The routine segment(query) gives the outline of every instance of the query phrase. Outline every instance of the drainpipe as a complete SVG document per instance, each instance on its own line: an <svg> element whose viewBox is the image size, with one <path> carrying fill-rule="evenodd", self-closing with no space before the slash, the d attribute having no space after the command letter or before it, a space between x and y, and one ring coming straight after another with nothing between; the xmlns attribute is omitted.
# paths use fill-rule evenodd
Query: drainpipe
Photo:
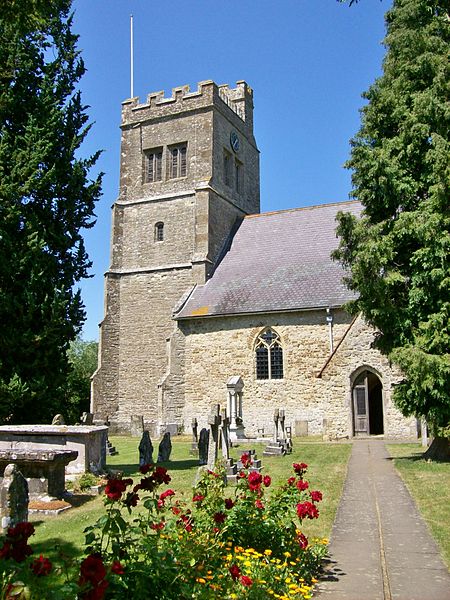
<svg viewBox="0 0 450 600"><path fill-rule="evenodd" d="M330 308L326 308L326 322L328 323L329 329L329 334L330 352L330 356L333 352L333 316Z"/></svg>

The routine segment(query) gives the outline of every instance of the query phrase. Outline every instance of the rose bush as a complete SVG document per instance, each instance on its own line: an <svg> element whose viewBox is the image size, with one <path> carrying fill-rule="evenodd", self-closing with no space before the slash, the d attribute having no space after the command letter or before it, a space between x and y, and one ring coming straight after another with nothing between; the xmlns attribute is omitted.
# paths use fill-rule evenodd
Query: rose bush
<svg viewBox="0 0 450 600"><path fill-rule="evenodd" d="M276 489L271 490L271 477L253 470L251 455L245 454L235 488L225 486L224 470L219 467L215 472L205 470L194 488L191 502L181 501L174 490L162 488L172 480L167 470L159 466L143 465L139 481L117 478L108 480L105 490L105 514L86 530L86 552L76 569L55 567L46 556L33 557L28 541L34 531L32 524L21 524L9 529L0 549L0 567L4 567L0 600L25 599L68 599L91 600L114 599L131 596L135 599L208 599L220 596L225 599L310 598L315 575L326 550L326 541L309 540L301 530L302 520L318 518L322 493L310 490L304 478L308 467L303 463L293 465L294 475ZM64 583L56 591L49 581L57 569L64 574Z"/></svg>

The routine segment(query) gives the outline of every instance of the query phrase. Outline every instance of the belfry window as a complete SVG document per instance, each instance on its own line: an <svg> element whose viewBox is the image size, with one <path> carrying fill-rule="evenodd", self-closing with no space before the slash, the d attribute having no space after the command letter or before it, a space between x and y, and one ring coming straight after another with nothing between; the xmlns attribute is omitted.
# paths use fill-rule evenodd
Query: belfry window
<svg viewBox="0 0 450 600"><path fill-rule="evenodd" d="M276 332L269 328L265 330L258 336L255 347L256 359L256 379L283 379L283 351L280 338Z"/></svg>
<svg viewBox="0 0 450 600"><path fill-rule="evenodd" d="M169 148L169 178L176 178L185 177L187 173L187 144L185 143Z"/></svg>
<svg viewBox="0 0 450 600"><path fill-rule="evenodd" d="M163 222L159 222L155 224L155 230L154 237L156 242L160 242L164 240L164 224Z"/></svg>
<svg viewBox="0 0 450 600"><path fill-rule="evenodd" d="M145 170L144 179L146 183L156 182L162 180L162 149L162 148L149 150L145 152Z"/></svg>

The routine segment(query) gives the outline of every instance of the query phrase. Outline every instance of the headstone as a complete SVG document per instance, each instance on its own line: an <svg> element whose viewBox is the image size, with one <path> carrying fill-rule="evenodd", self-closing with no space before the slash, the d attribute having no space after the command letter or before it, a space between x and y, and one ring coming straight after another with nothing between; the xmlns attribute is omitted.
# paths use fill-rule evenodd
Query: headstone
<svg viewBox="0 0 450 600"><path fill-rule="evenodd" d="M164 433L170 433L171 436L176 435L178 435L179 427L177 423L169 423L165 425L164 429Z"/></svg>
<svg viewBox="0 0 450 600"><path fill-rule="evenodd" d="M229 458L229 450L230 446L229 433L229 428L230 420L227 416L225 408L221 412L220 435L220 444L223 458L226 462Z"/></svg>
<svg viewBox="0 0 450 600"><path fill-rule="evenodd" d="M28 504L29 500L28 485L27 481L15 464L8 464L4 471L3 479L0 490L0 505L1 527L4 531L9 527L14 527L17 523L28 521Z"/></svg>
<svg viewBox="0 0 450 600"><path fill-rule="evenodd" d="M233 376L227 381L228 401L227 413L230 417L230 424L229 428L230 434L230 441L234 442L240 440L246 440L245 432L245 428L243 424L242 400L244 383L240 376Z"/></svg>
<svg viewBox="0 0 450 600"><path fill-rule="evenodd" d="M277 442L278 440L278 433L279 413L279 409L275 409L274 412L273 421L274 419L274 434L273 438L274 442Z"/></svg>
<svg viewBox="0 0 450 600"><path fill-rule="evenodd" d="M62 414L58 414L54 416L54 417L51 424L54 425L65 425L65 421L63 416Z"/></svg>
<svg viewBox="0 0 450 600"><path fill-rule="evenodd" d="M220 409L220 405L215 405L212 412L209 416L208 420L210 435L209 435L208 458L207 464L209 470L214 470L216 461L218 457L219 439L219 429L221 422Z"/></svg>
<svg viewBox="0 0 450 600"><path fill-rule="evenodd" d="M139 444L139 465L141 466L145 464L153 464L153 446L151 441L150 436L148 431L144 431L142 435L141 440Z"/></svg>
<svg viewBox="0 0 450 600"><path fill-rule="evenodd" d="M94 414L92 413L87 412L83 412L80 421L82 426L83 425L89 425L89 426L93 425L94 419Z"/></svg>
<svg viewBox="0 0 450 600"><path fill-rule="evenodd" d="M142 415L132 415L130 418L130 435L133 437L142 437L143 431L144 433L144 420Z"/></svg>
<svg viewBox="0 0 450 600"><path fill-rule="evenodd" d="M283 419L283 429L284 427L284 411L278 410L280 409L275 409L273 418L274 422L274 431L273 440L269 442L265 449L263 453L264 456L284 456L286 453L286 446L284 440L280 439L279 429L279 425L281 425L281 419ZM283 434L284 436L284 429Z"/></svg>
<svg viewBox="0 0 450 600"><path fill-rule="evenodd" d="M191 423L192 431L192 440L190 452L190 455L194 456L198 456L198 423L196 418L193 418Z"/></svg>
<svg viewBox="0 0 450 600"><path fill-rule="evenodd" d="M295 423L295 435L298 437L304 437L308 436L308 421L306 420L296 420Z"/></svg>
<svg viewBox="0 0 450 600"><path fill-rule="evenodd" d="M200 432L198 444L199 462L199 466L208 464L208 454L209 438L210 432L204 427Z"/></svg>
<svg viewBox="0 0 450 600"><path fill-rule="evenodd" d="M428 445L428 431L427 424L426 420L422 418L421 423L421 441L422 447L427 447Z"/></svg>
<svg viewBox="0 0 450 600"><path fill-rule="evenodd" d="M169 462L172 448L170 432L166 432L163 437L159 445L158 455L157 462Z"/></svg>

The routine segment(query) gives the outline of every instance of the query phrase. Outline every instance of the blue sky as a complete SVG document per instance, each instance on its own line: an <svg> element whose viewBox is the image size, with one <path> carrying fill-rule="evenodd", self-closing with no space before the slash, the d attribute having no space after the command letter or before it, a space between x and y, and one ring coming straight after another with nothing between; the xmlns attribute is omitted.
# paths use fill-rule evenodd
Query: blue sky
<svg viewBox="0 0 450 600"><path fill-rule="evenodd" d="M349 155L349 140L357 132L360 123L359 110L364 102L361 95L381 73L383 55L384 15L392 0L362 0L352 8L333 0L165 0L74 0L75 19L73 29L80 37L79 46L88 71L80 83L84 104L88 104L92 128L82 148L83 156L103 149L97 168L104 172L103 195L97 206L97 224L85 234L86 247L93 263L91 278L80 283L87 314L83 335L85 340L98 339L98 325L103 317L103 274L108 269L111 207L118 194L121 102L130 96L130 14L134 15L134 94L143 100L150 91L165 90L169 96L172 87L188 84L195 90L198 81L212 79L219 84L246 80L254 91L256 139L261 153L261 211L267 211L347 200L351 189L351 174L342 167Z"/></svg>

